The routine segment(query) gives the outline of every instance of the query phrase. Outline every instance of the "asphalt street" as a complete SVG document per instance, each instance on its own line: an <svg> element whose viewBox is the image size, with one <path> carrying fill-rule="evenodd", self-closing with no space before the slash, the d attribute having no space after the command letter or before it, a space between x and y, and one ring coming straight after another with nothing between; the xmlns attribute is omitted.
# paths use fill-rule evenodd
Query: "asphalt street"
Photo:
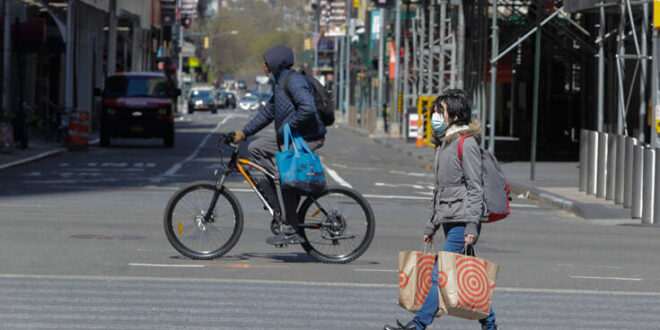
<svg viewBox="0 0 660 330"><path fill-rule="evenodd" d="M235 175L227 183L241 201L245 216L245 228L239 244L223 258L207 261L188 260L180 255L166 242L162 222L166 202L178 188L193 181L213 179L213 170L222 166L216 133L240 129L252 112L221 112L217 115L203 113L187 116L177 123L176 148L163 148L160 140L113 140L112 148L92 148L86 152L71 152L0 172L0 298L0 329L382 329L382 324L410 316L396 305L398 251L421 249L421 233L429 216L432 178L428 164L420 163L344 128L332 128L320 153L332 184L351 186L367 197L376 215L376 236L368 252L347 266L319 264L298 246L280 249L266 245L270 220L255 197ZM660 228L615 222L590 222L515 196L511 217L499 223L484 226L478 247L478 254L500 265L494 304L502 329L660 329L660 297ZM439 320L434 328L477 329L478 323L450 318Z"/></svg>

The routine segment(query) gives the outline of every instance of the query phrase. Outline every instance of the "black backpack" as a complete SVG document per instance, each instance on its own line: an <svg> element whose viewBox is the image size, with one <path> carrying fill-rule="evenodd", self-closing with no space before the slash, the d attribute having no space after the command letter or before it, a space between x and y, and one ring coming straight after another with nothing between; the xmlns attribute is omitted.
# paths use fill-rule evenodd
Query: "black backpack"
<svg viewBox="0 0 660 330"><path fill-rule="evenodd" d="M313 89L315 104L321 120L325 126L329 126L333 125L335 121L334 108L334 103L326 88L315 78L304 71L299 72ZM288 88L288 82L291 75L297 72L292 70L284 79L283 83L283 87L289 99L293 102L293 100Z"/></svg>

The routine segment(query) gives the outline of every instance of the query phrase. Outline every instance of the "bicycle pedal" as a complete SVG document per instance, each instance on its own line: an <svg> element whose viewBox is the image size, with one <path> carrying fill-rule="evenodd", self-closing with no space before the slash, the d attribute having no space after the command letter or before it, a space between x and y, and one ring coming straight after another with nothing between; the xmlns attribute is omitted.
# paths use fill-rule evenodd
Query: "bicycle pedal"
<svg viewBox="0 0 660 330"><path fill-rule="evenodd" d="M280 244L278 245L274 245L274 247L279 248L287 248L288 246L288 244Z"/></svg>

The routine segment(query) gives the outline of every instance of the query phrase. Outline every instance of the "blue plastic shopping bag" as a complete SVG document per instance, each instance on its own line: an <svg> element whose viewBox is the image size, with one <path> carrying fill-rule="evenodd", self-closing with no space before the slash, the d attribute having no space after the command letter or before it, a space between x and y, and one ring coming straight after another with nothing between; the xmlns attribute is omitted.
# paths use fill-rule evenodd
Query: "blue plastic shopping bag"
<svg viewBox="0 0 660 330"><path fill-rule="evenodd" d="M310 195L317 194L325 188L326 182L324 171L319 157L311 150L302 137L292 135L289 125L285 124L283 128L284 142L282 151L275 154L275 160L279 173L281 186L285 189L293 189L303 194Z"/></svg>

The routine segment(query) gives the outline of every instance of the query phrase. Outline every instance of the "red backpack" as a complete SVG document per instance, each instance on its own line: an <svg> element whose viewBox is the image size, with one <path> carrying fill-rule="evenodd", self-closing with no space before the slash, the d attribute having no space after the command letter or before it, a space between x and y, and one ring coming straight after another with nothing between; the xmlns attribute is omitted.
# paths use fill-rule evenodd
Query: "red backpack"
<svg viewBox="0 0 660 330"><path fill-rule="evenodd" d="M482 159L482 178L483 196L485 203L486 209L484 214L486 223L495 222L505 218L511 213L510 200L511 188L504 175L502 170L493 154L486 150L480 148ZM465 140L470 135L461 135L458 144L458 158L462 165L463 158L463 148Z"/></svg>

